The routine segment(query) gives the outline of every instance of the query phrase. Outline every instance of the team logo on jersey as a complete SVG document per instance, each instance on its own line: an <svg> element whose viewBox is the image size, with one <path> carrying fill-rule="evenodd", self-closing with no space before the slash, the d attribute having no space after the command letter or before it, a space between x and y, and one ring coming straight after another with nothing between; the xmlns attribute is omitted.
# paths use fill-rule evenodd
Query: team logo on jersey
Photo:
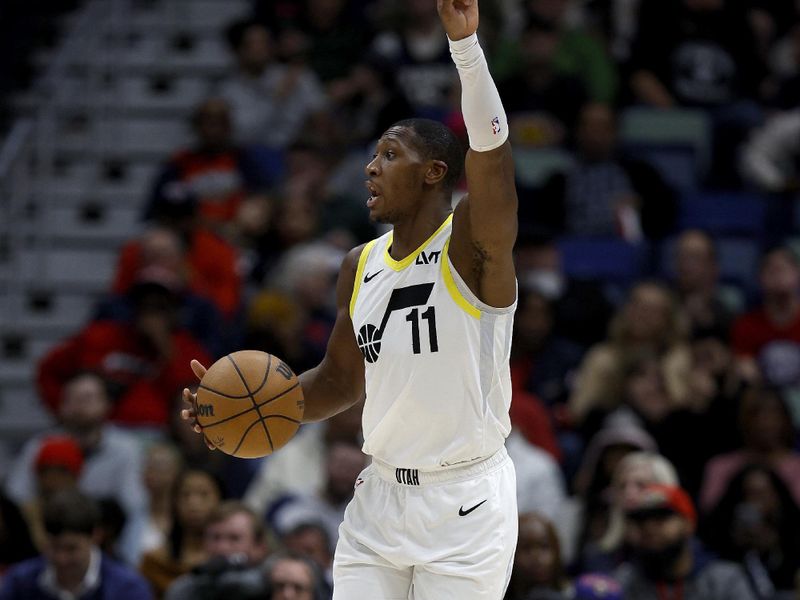
<svg viewBox="0 0 800 600"><path fill-rule="evenodd" d="M398 288L393 290L379 327L369 323L363 325L359 330L357 337L357 343L367 363L376 363L380 354L382 336L389 319L393 312L410 308L414 309L406 316L406 320L412 322L413 332L412 346L414 353L419 354L419 312L415 307L425 305L430 297L434 283L427 283ZM433 318L433 323L428 323L433 336L430 341L435 341L435 313L430 313ZM423 319L429 319L425 315L434 309L430 307L423 315ZM438 340L435 349L431 351L438 351Z"/></svg>

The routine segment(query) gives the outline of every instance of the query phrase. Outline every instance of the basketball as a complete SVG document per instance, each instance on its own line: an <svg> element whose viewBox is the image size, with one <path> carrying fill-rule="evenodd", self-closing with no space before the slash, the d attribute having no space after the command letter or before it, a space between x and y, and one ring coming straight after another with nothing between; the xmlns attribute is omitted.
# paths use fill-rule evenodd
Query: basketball
<svg viewBox="0 0 800 600"><path fill-rule="evenodd" d="M232 353L216 361L208 370L201 380L197 393L196 419L208 441L214 446L227 454L242 458L256 458L268 455L285 445L299 429L304 412L304 398L298 378L282 360L265 352L247 350Z"/></svg>

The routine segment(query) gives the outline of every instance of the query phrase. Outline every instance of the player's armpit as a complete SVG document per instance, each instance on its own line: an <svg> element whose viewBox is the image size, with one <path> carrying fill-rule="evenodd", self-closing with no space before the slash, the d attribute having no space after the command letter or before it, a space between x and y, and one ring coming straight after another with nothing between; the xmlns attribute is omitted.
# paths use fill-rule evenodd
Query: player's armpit
<svg viewBox="0 0 800 600"><path fill-rule="evenodd" d="M344 259L337 282L337 318L329 340L325 356L318 366L300 375L305 401L304 422L320 421L343 411L361 400L365 390L364 360L356 341L349 312L349 306L355 280L355 276L359 257L364 246L362 245L352 250Z"/></svg>

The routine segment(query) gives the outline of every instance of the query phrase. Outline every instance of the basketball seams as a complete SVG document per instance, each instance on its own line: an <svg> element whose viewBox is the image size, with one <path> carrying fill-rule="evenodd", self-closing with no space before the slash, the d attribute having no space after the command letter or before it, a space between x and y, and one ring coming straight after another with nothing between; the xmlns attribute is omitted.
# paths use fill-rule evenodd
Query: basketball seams
<svg viewBox="0 0 800 600"><path fill-rule="evenodd" d="M201 424L202 428L209 428L228 422L260 408L279 399L300 386L300 382L298 380L295 384L285 390L266 400L242 411L211 423ZM206 388L210 393L219 394L220 396L227 397L215 391ZM259 413L258 413L261 418L266 418L271 415L263 416Z"/></svg>
<svg viewBox="0 0 800 600"><path fill-rule="evenodd" d="M237 364L230 354L226 356L226 357L233 366L248 393L253 406L257 413L259 418L257 422L261 423L270 446L270 451L274 450L270 434L261 414L257 403L250 389L246 380ZM265 385L271 368L272 359L272 355L268 353L268 359L264 383ZM238 450L246 436L246 432L240 440L234 453ZM246 430L249 431L252 427L252 425Z"/></svg>
<svg viewBox="0 0 800 600"><path fill-rule="evenodd" d="M254 426L256 426L260 421L260 419L257 419L247 427L243 433L237 445L231 454L234 455L237 453L244 442L247 436Z"/></svg>

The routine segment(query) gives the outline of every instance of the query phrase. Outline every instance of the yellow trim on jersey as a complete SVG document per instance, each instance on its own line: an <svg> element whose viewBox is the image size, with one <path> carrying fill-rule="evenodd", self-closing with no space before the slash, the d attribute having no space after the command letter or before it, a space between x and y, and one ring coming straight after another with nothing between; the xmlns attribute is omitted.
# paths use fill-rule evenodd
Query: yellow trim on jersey
<svg viewBox="0 0 800 600"><path fill-rule="evenodd" d="M461 309L474 318L481 319L481 313L479 309L474 306L463 296L456 283L452 275L448 253L450 238L448 238L444 246L442 254L442 265L441 270L446 287L452 298Z"/></svg>
<svg viewBox="0 0 800 600"><path fill-rule="evenodd" d="M354 284L349 306L349 312L351 319L353 318L357 296L361 285L364 269L371 250L377 241L377 239L374 239L366 244L359 257Z"/></svg>
<svg viewBox="0 0 800 600"><path fill-rule="evenodd" d="M393 239L393 231L389 234L384 252L384 258L387 265L395 271L400 271L412 264L423 250L452 220L453 215L451 213L440 227L411 254L399 261L392 258L389 252Z"/></svg>

